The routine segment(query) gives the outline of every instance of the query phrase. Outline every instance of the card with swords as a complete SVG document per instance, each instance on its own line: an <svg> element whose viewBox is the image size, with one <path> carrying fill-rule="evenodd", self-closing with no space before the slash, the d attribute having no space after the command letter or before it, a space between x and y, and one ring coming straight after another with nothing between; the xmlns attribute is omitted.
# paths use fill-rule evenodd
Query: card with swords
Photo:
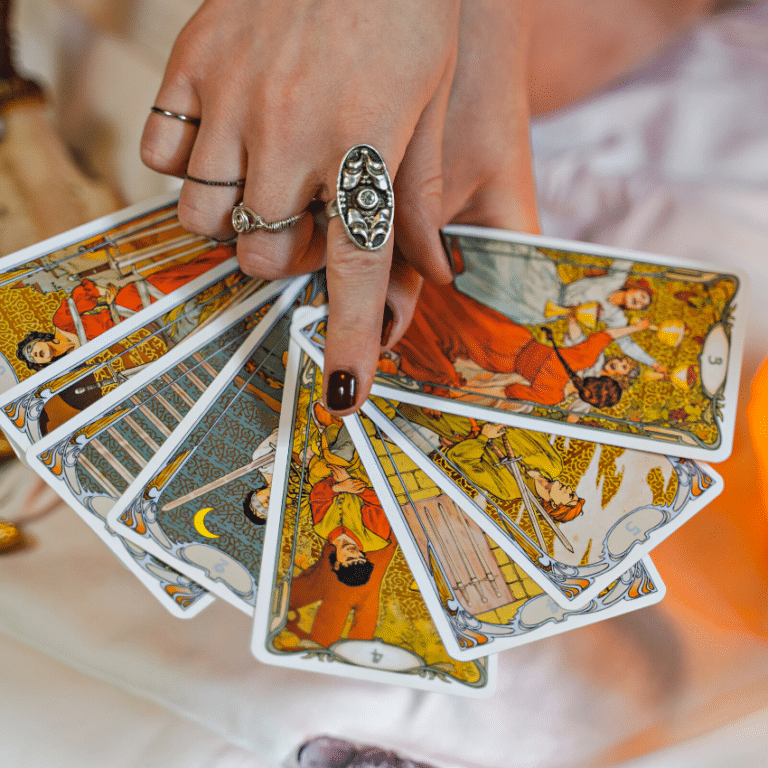
<svg viewBox="0 0 768 768"><path fill-rule="evenodd" d="M563 607L556 602L415 463L365 414L346 422L373 485L395 532L441 636L451 656L458 659L474 659L651 605L662 599L665 588L650 558L645 558L617 577L588 603L580 607Z"/></svg>
<svg viewBox="0 0 768 768"><path fill-rule="evenodd" d="M482 654L468 661L452 657L440 636L394 532L365 471L345 424L325 409L321 399L322 381L320 368L293 342L289 351L284 395L251 650L261 662L302 670L351 677L471 697L489 696L495 686L496 658Z"/></svg>
<svg viewBox="0 0 768 768"><path fill-rule="evenodd" d="M721 493L723 481L712 468L696 462L538 432L479 419L472 415L437 410L442 401L434 397L427 407L372 396L362 409L430 478L461 509L558 604L571 608L583 608L660 542ZM295 318L294 337L321 364L326 308L307 308Z"/></svg>
<svg viewBox="0 0 768 768"><path fill-rule="evenodd" d="M315 275L296 299L296 291L283 293L238 348L225 349L226 362L205 391L192 394L191 402L173 431L136 476L108 513L107 522L115 531L246 613L253 611L259 575L263 529L270 490L275 441L283 389L291 313L296 305L315 299L321 286ZM121 455L117 440L110 445L111 453ZM193 386L188 377L180 383L186 390Z"/></svg>
<svg viewBox="0 0 768 768"><path fill-rule="evenodd" d="M2 427L20 455L33 439L39 438L52 413L43 413L43 422L29 422L26 396L36 387L93 360L113 344L125 346L126 337L134 342L144 333L145 322L140 317L143 310L154 309L153 321L177 308L176 292L194 282L187 298L237 270L234 247L186 232L177 220L175 196L165 196L103 218L0 259L0 394L14 388L14 397L4 402ZM49 412L59 403L59 412L81 409L84 401L92 400L95 389L87 396L60 391ZM204 276L214 270L212 281ZM28 388L20 383L33 379ZM151 342L144 347L149 355ZM34 413L41 403L34 402Z"/></svg>
<svg viewBox="0 0 768 768"><path fill-rule="evenodd" d="M287 310L295 300L311 293L310 279L306 277L290 281L275 281L247 296L187 337L167 354L147 365L101 399L34 445L27 452L27 461L88 524L174 615L189 618L201 610L212 598L202 586L161 562L134 543L128 543L105 522L106 515L137 475L148 463L256 326Z"/></svg>

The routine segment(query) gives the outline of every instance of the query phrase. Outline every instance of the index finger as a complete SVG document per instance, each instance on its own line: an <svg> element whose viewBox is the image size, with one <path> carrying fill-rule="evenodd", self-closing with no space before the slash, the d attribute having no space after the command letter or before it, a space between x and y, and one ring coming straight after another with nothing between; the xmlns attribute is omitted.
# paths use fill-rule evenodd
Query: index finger
<svg viewBox="0 0 768 768"><path fill-rule="evenodd" d="M392 227L394 203L391 180L381 154L370 145L357 145L347 152L340 168L336 202L338 213L329 221L327 237L327 275L329 311L326 339L324 375L325 401L329 409L340 415L353 412L366 398L371 387L380 350L385 301L393 249Z"/></svg>

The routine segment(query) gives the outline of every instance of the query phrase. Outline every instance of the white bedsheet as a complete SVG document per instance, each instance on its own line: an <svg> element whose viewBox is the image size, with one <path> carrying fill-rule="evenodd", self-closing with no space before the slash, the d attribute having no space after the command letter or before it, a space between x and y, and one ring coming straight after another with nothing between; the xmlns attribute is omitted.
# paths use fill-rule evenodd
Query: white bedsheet
<svg viewBox="0 0 768 768"><path fill-rule="evenodd" d="M673 587L662 605L502 654L498 691L492 699L478 702L261 666L249 655L249 621L219 601L191 622L175 620L125 571L74 514L63 508L30 528L39 541L33 549L0 560L0 766L189 768L274 767L307 736L324 733L401 750L445 768L491 768L623 765L628 768L763 766L768 716L768 649L765 638L746 631L725 604L719 622L695 613ZM754 285L744 375L746 383L768 351L768 257L768 3L712 22L625 83L570 111L537 123L533 138L545 233L711 261L747 271ZM2 517L16 517L32 474L18 466L1 478ZM684 528L673 537L716 535L716 503ZM735 457L748 463L750 449L741 432ZM670 539L660 562L675 556L675 543ZM647 752L633 764L621 762ZM754 607L766 616L765 602Z"/></svg>

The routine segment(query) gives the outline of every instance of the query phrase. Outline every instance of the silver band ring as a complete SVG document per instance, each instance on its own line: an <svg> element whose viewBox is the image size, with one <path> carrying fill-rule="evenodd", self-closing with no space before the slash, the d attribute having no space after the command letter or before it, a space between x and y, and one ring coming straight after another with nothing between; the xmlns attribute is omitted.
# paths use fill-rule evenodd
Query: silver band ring
<svg viewBox="0 0 768 768"><path fill-rule="evenodd" d="M267 222L242 203L240 203L233 208L232 215L232 223L234 230L240 234L246 234L261 229L272 233L279 232L290 227L297 221L307 214L308 211L304 211L299 214L283 219L272 222Z"/></svg>
<svg viewBox="0 0 768 768"><path fill-rule="evenodd" d="M177 113L159 108L155 106L151 106L151 112L161 115L177 119L184 122L187 122L199 128L201 122L200 118L196 118Z"/></svg>
<svg viewBox="0 0 768 768"><path fill-rule="evenodd" d="M371 251L380 249L387 241L392 231L394 206L394 194L390 177L381 155L370 145L361 144L349 149L341 163L337 183L337 197L327 203L325 209L328 219L339 216L350 239L358 248Z"/></svg>
<svg viewBox="0 0 768 768"><path fill-rule="evenodd" d="M222 187L239 187L244 185L246 180L244 178L234 181L215 181L207 180L192 176L186 173L185 174L183 179L204 185Z"/></svg>

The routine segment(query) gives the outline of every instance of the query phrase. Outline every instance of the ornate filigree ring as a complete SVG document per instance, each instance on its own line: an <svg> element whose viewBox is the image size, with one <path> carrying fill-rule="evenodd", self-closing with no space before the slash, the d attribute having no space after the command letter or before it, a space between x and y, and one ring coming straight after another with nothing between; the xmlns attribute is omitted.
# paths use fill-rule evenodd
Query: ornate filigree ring
<svg viewBox="0 0 768 768"><path fill-rule="evenodd" d="M349 237L358 248L369 250L377 250L385 244L392 230L394 206L394 196L391 180L384 161L379 153L369 145L361 144L350 149L342 160L337 181L337 197L326 204L326 214L329 219L339 216Z"/></svg>
<svg viewBox="0 0 768 768"><path fill-rule="evenodd" d="M240 234L246 234L254 231L260 229L270 232L279 232L288 228L305 215L309 211L304 211L299 214L284 219L271 222L267 222L249 208L240 202L233 208L232 215L232 224L236 232Z"/></svg>

